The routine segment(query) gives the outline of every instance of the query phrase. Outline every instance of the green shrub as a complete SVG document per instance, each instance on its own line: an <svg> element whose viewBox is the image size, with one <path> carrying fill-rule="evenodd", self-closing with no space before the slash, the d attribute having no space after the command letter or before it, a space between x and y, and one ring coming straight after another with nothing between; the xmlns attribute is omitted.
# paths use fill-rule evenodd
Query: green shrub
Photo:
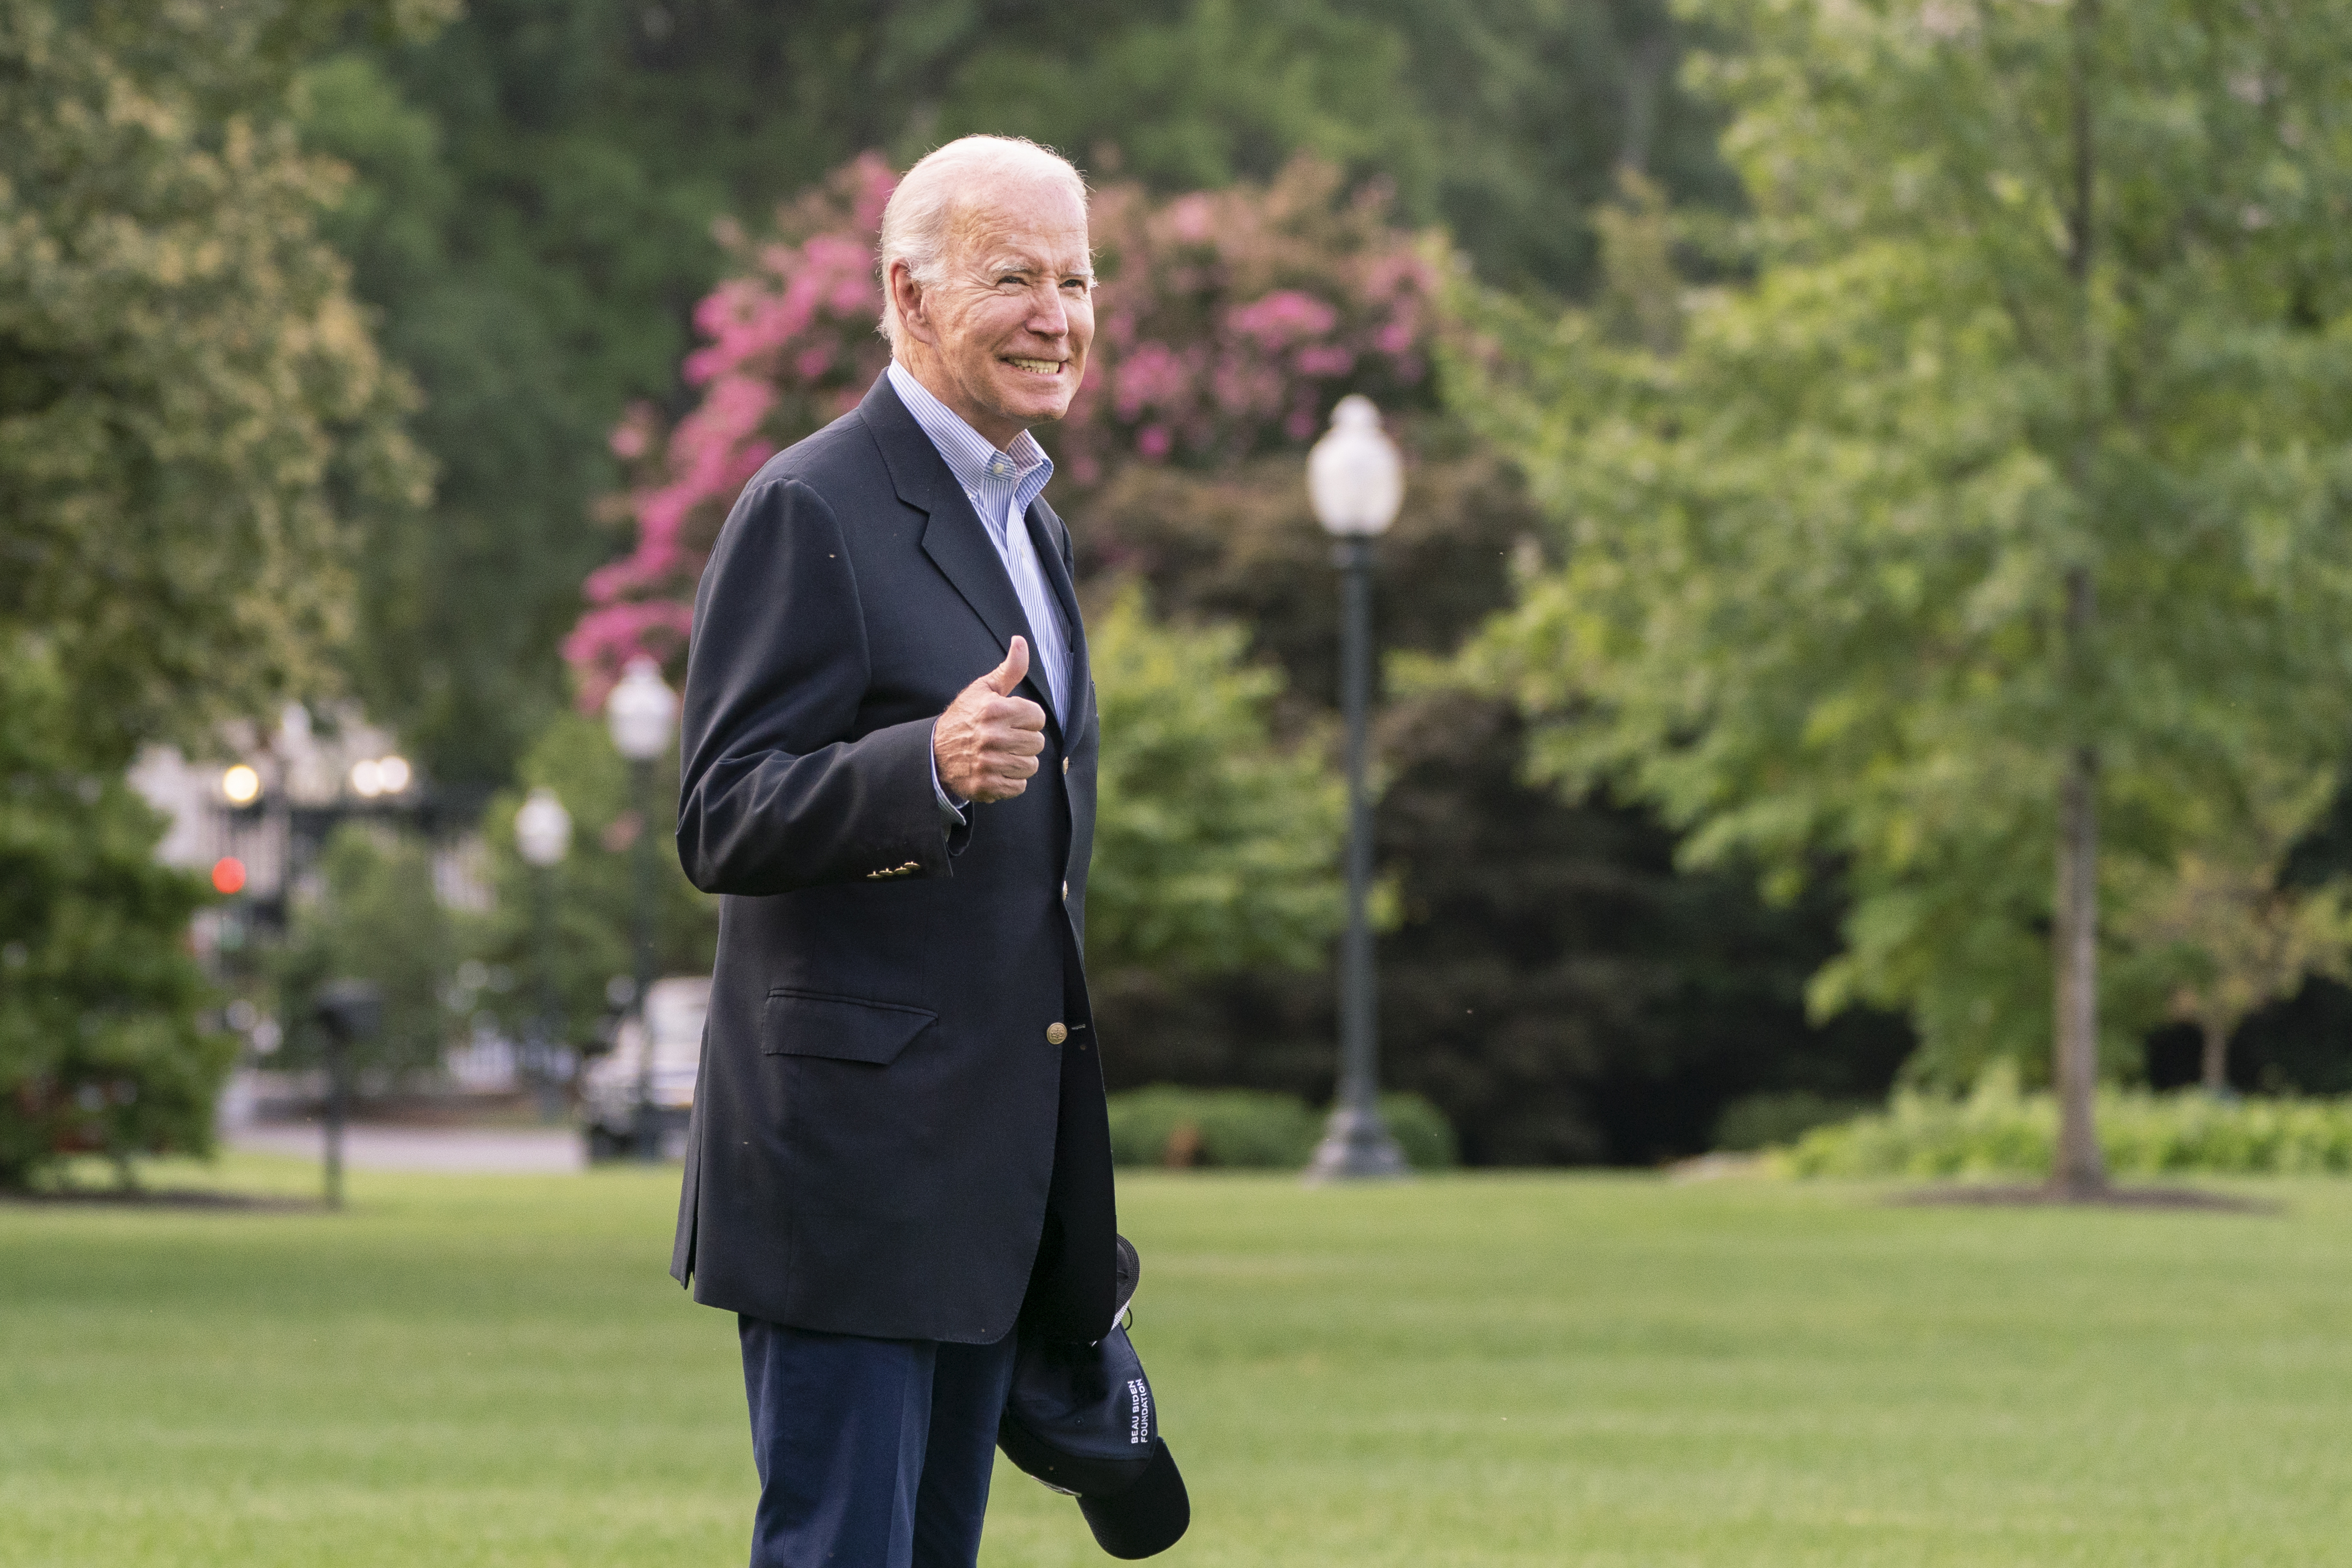
<svg viewBox="0 0 2352 1568"><path fill-rule="evenodd" d="M83 720L52 661L35 649L0 646L0 1190L32 1186L72 1152L103 1153L127 1184L137 1155L211 1152L214 1101L234 1062L235 1040L207 1026L203 1015L215 999L185 942L192 915L213 898L203 879L154 860L165 825L113 768L96 767L81 751Z"/></svg>
<svg viewBox="0 0 2352 1568"><path fill-rule="evenodd" d="M2056 1102L2047 1094L2021 1095L2011 1077L1993 1076L1965 1099L1898 1092L1885 1111L1813 1130L1772 1154L1777 1168L1800 1176L1939 1178L2047 1173L2052 1164L2057 1123ZM2188 1173L2301 1174L2352 1173L2352 1100L2219 1100L2192 1089L2160 1095L2144 1090L2109 1089L2099 1096L2096 1124L2109 1169L2119 1176Z"/></svg>
<svg viewBox="0 0 2352 1568"><path fill-rule="evenodd" d="M1721 1152L1748 1152L1792 1142L1816 1127L1849 1120L1872 1109L1868 1101L1826 1097L1808 1090L1750 1095L1730 1102L1718 1115L1711 1147Z"/></svg>
<svg viewBox="0 0 2352 1568"><path fill-rule="evenodd" d="M1271 1169L1303 1169L1322 1133L1325 1115L1290 1096L1243 1089L1196 1089L1162 1085L1114 1095L1109 1098L1109 1121L1114 1161L1124 1167L1158 1165ZM1417 1095L1393 1094L1381 1097L1381 1112L1406 1158L1417 1169L1443 1169L1455 1163L1454 1131L1433 1106Z"/></svg>
<svg viewBox="0 0 2352 1568"><path fill-rule="evenodd" d="M1241 1089L1201 1090L1163 1085L1111 1096L1109 1120L1114 1160L1118 1164L1286 1168L1304 1165L1319 1134L1319 1119L1302 1102L1289 1096Z"/></svg>
<svg viewBox="0 0 2352 1568"><path fill-rule="evenodd" d="M1409 1163L1416 1170L1439 1170L1452 1167L1457 1163L1458 1148L1453 1126L1431 1102L1417 1094L1391 1093L1381 1096L1381 1114Z"/></svg>

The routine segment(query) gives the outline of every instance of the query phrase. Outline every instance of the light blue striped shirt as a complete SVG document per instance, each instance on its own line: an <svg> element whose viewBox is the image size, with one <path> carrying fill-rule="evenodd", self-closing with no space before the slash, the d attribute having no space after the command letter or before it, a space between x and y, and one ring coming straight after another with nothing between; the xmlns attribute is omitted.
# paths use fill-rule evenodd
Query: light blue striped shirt
<svg viewBox="0 0 2352 1568"><path fill-rule="evenodd" d="M1053 474L1053 463L1029 432L1019 433L1007 452L999 450L893 360L886 372L904 405L927 434L974 509L1005 567L1032 632L1031 668L1046 684L1056 721L1067 731L1071 639L1068 628L1039 562L1024 520L1026 511ZM932 764L934 788L944 812L959 823L963 812L939 780L935 752Z"/></svg>
<svg viewBox="0 0 2352 1568"><path fill-rule="evenodd" d="M987 530L1018 597L1033 634L1032 668L1043 676L1057 721L1067 728L1071 637L1025 525L1025 512L1052 476L1054 466L1040 446L1026 430L1015 437L1009 451L1000 451L894 361L886 372L901 400L930 438Z"/></svg>

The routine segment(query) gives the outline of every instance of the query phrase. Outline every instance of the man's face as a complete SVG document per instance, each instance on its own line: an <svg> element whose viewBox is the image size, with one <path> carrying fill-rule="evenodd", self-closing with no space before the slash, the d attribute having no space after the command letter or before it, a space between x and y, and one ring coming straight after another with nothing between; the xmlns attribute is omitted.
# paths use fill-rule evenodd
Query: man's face
<svg viewBox="0 0 2352 1568"><path fill-rule="evenodd" d="M984 437L1003 448L1023 429L1064 416L1083 375L1093 333L1092 276L1084 205L1067 190L1044 181L1007 181L963 214L950 237L940 280L916 294L898 265L891 279L913 350L908 367Z"/></svg>

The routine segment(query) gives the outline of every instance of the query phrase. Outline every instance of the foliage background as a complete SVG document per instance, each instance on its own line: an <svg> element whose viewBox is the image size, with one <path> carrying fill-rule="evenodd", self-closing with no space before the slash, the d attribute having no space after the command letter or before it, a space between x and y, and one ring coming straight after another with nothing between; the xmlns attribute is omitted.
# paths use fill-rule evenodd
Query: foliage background
<svg viewBox="0 0 2352 1568"><path fill-rule="evenodd" d="M674 604L728 499L723 472L686 489L656 464L741 367L786 395L753 417L786 439L879 368L864 310L824 300L791 342L833 356L815 378L774 377L774 356L729 360L710 311L775 321L784 286L775 253L858 223L879 172L964 129L1016 130L1074 150L1105 189L1102 237L1151 264L1105 290L1137 301L1130 349L1213 350L1222 313L1290 285L1331 309L1342 341L1370 290L1328 285L1350 249L1412 286L1412 358L1427 366L1434 222L1485 275L1543 298L1584 294L1595 281L1592 208L1633 165L1685 203L1736 203L1707 111L1677 85L1680 26L1644 0L1250 6L1155 0L1091 9L1085 28L1054 27L1033 4L797 6L788 18L734 5L544 6L492 0L421 45L355 37L306 77L305 132L355 171L336 231L425 405L418 428L444 475L427 527L371 541L355 679L449 788L495 791L567 694L553 645L589 599L570 651L608 671L610 650L681 626ZM1399 924L1381 938L1389 1071L1457 1119L1471 1159L1651 1158L1703 1145L1726 1100L1788 1083L1874 1095L1904 1048L1900 1027L1864 1020L1827 1036L1802 1017L1801 978L1832 951L1832 916L1781 918L1725 878L1684 889L1666 834L1633 806L1565 802L1516 776L1523 730L1503 705L1454 696L1400 708L1383 725L1392 785L1378 826ZM1234 658L1282 672L1267 716L1276 750L1320 733L1335 698L1336 594L1297 478L1304 441L1289 404L1234 432L1196 374L1162 378L1177 406L1106 376L1086 442L1055 437L1092 605L1133 578L1172 626L1236 620L1247 633ZM1428 374L1352 380L1355 368L1316 383L1316 412L1355 385L1382 396L1413 457L1412 500L1382 554L1377 612L1384 641L1442 655L1509 595L1508 563L1540 531L1513 473L1443 416ZM1320 1098L1331 1076L1328 972L1108 964L1097 984L1120 1080L1246 1085ZM1184 283L1182 230L1206 237L1249 277ZM791 265L845 286L865 264L840 252ZM1258 235L1285 211L1307 239L1293 262ZM614 534L576 526L608 494ZM1156 425L1169 442L1160 460L1134 460Z"/></svg>
<svg viewBox="0 0 2352 1568"><path fill-rule="evenodd" d="M886 7L831 0L778 9L726 0L644 5L635 0L480 0L421 40L357 25L306 70L298 103L306 139L353 174L332 226L385 343L424 394L416 431L442 474L425 527L370 534L353 672L373 710L397 726L445 785L495 789L567 691L554 644L577 614L579 584L611 545L577 524L618 477L605 434L634 400L678 414L693 306L730 265L714 219L760 226L775 207L869 148L898 166L949 137L979 128L1030 134L1072 151L1102 180L1128 179L1160 195L1274 176L1298 152L1391 189L1407 226L1447 222L1492 276L1549 292L1582 288L1593 256L1585 213L1628 156L1684 195L1727 201L1733 189L1711 149L1712 122L1674 82L1675 26L1659 0L1392 0L1344 9L1320 1L1123 0L1087 8L1083 26L1035 0L915 0Z"/></svg>
<svg viewBox="0 0 2352 1568"><path fill-rule="evenodd" d="M1687 862L1750 861L1778 897L1834 868L1851 896L1840 952L1810 985L1822 1014L1860 1002L1907 1009L1922 1037L1910 1072L1963 1085L1997 1059L2046 1071L2059 775L2081 747L2098 757L2105 1051L2111 1072L2137 1072L2146 1031L2231 964L2264 1002L2336 963L2332 890L2310 890L2302 960L2286 971L2253 963L2263 896L2336 788L2352 697L2346 323L2344 222L2352 173L2333 88L2352 37L2265 12L1721 5L1705 10L1739 46L1696 59L1694 74L1731 114L1724 142L1757 205L1736 232L1750 277L1688 291L1655 262L1675 253L1673 219L1635 190L1618 217L1610 287L1593 307L1559 313L1466 291L1457 404L1496 442L1521 455L1559 540L1560 567L1534 574L1471 659L1476 679L1541 717L1537 765L1574 792L1609 779L1687 832ZM2088 71L2094 195L2077 249L2067 103L2075 71ZM2199 921L2139 919L2220 866L2253 891L2228 901L2199 894ZM2097 608L2078 632L2067 601L2077 579Z"/></svg>
<svg viewBox="0 0 2352 1568"><path fill-rule="evenodd" d="M2036 232L1990 184L1927 204L1943 110L2051 42L2032 27L1963 59L1944 5L1867 7L1815 38L1828 8L1622 0L1114 1L1076 25L1033 0L755 6L734 0L479 0L467 8L276 0L50 6L9 0L0 40L30 72L10 80L0 433L0 604L11 659L49 659L127 748L294 695L354 694L422 764L443 822L486 824L499 911L453 922L443 955L528 973L532 940L509 824L521 785L554 783L582 820L560 917L567 1027L592 1029L625 931L618 762L569 710L636 641L674 655L680 598L743 464L835 409L879 367L861 239L888 170L966 129L1016 130L1070 149L1101 188L1106 351L1082 417L1053 437L1092 614L1139 586L1138 652L1226 695L1188 721L1198 741L1246 747L1261 783L1295 776L1299 868L1323 830L1309 778L1335 693L1336 594L1298 478L1304 445L1339 391L1380 396L1411 462L1407 510L1382 548L1375 613L1402 677L1451 658L1489 616L1591 565L1547 447L1439 358L1438 316L1469 269L1517 345L1581 343L1618 394L1661 408L1682 390L1645 378L1686 358L1692 319L1794 258L1822 266L1821 287L1773 294L1775 320L1870 354L1901 391L1898 349L1933 347L1888 300L1959 301L1889 263L1912 213ZM1556 705L1417 678L1394 679L1380 720L1386 1071L1454 1118L1469 1161L1654 1160L1705 1146L1726 1107L1758 1096L1874 1100L1912 1047L1905 1023L1864 1005L1824 1026L1807 1018L1805 982L1845 950L1872 868L1832 838L1747 837L1705 868L1678 851L1687 822L1629 778L1564 793L1521 767L1531 734L1557 757ZM1327 1093L1332 1012L1305 887L1278 941L1205 943L1215 962L1105 962L1098 989L1121 1079ZM2331 192L2271 145L2328 54L2315 46L2270 76L2215 54L2179 103L2125 106L2149 174L2116 212L2125 239L2210 155L2275 221L2250 229L2228 203L2191 216L2259 308L2333 309L2281 279L2340 278ZM2234 1081L2318 1089L2352 1082L2352 993L2316 982L2236 1029ZM2168 961L2132 971L2111 1065L2168 1083L2195 1074L2195 1040L2136 1026L2179 1010L2196 967ZM2294 832L2287 881L2318 898L2352 851L2341 802ZM664 965L697 966L708 919L665 882ZM2116 68L2176 70L2182 31L2122 28ZM1966 453L1969 402L1882 399L1944 427L1938 461ZM63 363L103 366L125 418L58 394ZM1740 352L1826 385L1784 334ZM1905 158L1875 159L1868 116L1899 111ZM521 987L474 995L444 1021L523 1008ZM2315 156L2342 140L2324 108L2294 110ZM2252 362L2215 338L2216 374Z"/></svg>
<svg viewBox="0 0 2352 1568"><path fill-rule="evenodd" d="M1301 157L1268 182L1160 199L1130 184L1097 192L1100 331L1090 379L1069 419L1045 433L1060 466L1057 503L1076 519L1081 590L1113 635L1103 664L1106 791L1097 864L1113 900L1089 934L1093 984L1115 1083L1232 1084L1323 1098L1330 1086L1330 978L1332 796L1297 753L1328 735L1337 626L1327 541L1307 513L1298 469L1303 448L1343 392L1378 395L1413 457L1405 517L1383 548L1378 591L1385 642L1444 653L1507 595L1510 558L1541 546L1514 473L1441 408L1431 373L1443 246L1396 227L1381 190L1347 191L1333 168ZM1832 1035L1809 1031L1798 1003L1803 973L1827 955L1828 928L1768 913L1730 878L1679 882L1664 839L1619 805L1562 803L1515 780L1522 731L1498 705L1446 691L1385 726L1412 789L1381 809L1382 846L1401 892L1382 980L1394 1019L1391 1073L1454 1117L1474 1160L1643 1160L1705 1144L1722 1102L1761 1089L1874 1094L1900 1053L1900 1032L1865 1019ZM740 268L696 310L702 343L683 363L698 400L674 421L640 404L615 430L614 448L631 461L632 551L589 578L590 610L566 643L588 701L640 649L678 667L695 574L737 489L767 455L854 402L879 366L871 235L891 175L879 160L857 159L777 214L772 232L729 237ZM1274 663L1288 679L1217 677L1246 658ZM1120 586L1140 582L1170 617L1161 629ZM1291 891L1266 868L1321 871ZM1234 789L1206 788L1208 758ZM1271 702L1272 735L1250 712ZM1254 927L1291 922L1272 942Z"/></svg>
<svg viewBox="0 0 2352 1568"><path fill-rule="evenodd" d="M235 1039L204 1026L206 985L183 939L190 917L211 895L198 878L157 864L152 852L163 824L117 772L90 769L84 761L79 715L56 659L0 659L0 1190L24 1185L61 1150L101 1151L125 1170L132 1154L211 1150L213 1100L236 1055Z"/></svg>
<svg viewBox="0 0 2352 1568"><path fill-rule="evenodd" d="M283 110L289 74L345 22L387 38L432 20L425 6L244 3L157 6L105 0L75 8L10 0L0 6L0 1186L19 1184L62 1148L98 1147L114 1155L209 1146L212 1100L234 1049L201 1016L208 993L184 942L190 917L209 895L195 879L152 863L163 825L122 780L142 743L208 737L209 725L330 677L347 616L354 536L403 526L425 501L430 468L402 424L413 405L404 378L379 356L343 260L320 237L318 218L340 188L338 170L302 148Z"/></svg>

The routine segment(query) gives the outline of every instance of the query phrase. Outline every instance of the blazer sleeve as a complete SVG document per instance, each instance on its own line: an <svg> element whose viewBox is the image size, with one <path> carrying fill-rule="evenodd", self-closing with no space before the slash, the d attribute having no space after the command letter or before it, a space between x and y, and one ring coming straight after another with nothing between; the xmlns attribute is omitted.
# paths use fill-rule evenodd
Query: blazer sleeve
<svg viewBox="0 0 2352 1568"><path fill-rule="evenodd" d="M932 719L908 721L852 738L870 675L870 655L856 584L837 521L821 496L789 477L766 482L742 497L723 528L698 587L681 716L682 763L677 838L681 865L695 886L710 894L762 895L879 877L950 874L949 848L930 767Z"/></svg>

